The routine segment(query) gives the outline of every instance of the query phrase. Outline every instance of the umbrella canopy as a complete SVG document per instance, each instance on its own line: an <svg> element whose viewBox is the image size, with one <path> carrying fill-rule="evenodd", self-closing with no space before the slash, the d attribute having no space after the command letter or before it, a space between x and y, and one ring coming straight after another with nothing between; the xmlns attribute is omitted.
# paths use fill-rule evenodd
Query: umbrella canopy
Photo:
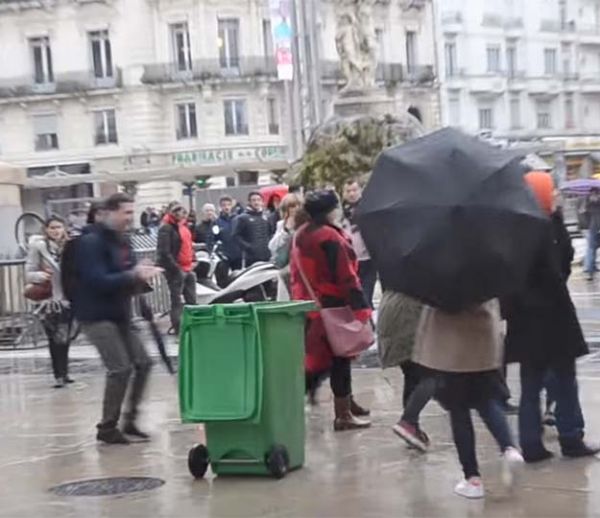
<svg viewBox="0 0 600 518"><path fill-rule="evenodd" d="M566 194L577 195L585 196L589 194L592 189L595 188L600 190L600 179L594 179L587 178L585 179L578 179L565 182L561 187L561 191Z"/></svg>
<svg viewBox="0 0 600 518"><path fill-rule="evenodd" d="M520 163L522 157L516 152L494 148L455 129L447 128L397 147L386 150L379 157L358 209L358 225L385 287L409 295L426 303L450 311L456 311L511 292L521 286L524 282L549 220L541 211L532 193L523 180L524 167Z"/></svg>
<svg viewBox="0 0 600 518"><path fill-rule="evenodd" d="M260 194L262 195L265 205L269 206L272 201L274 197L278 197L282 199L287 195L289 191L289 187L286 185L277 185L271 186L264 187L260 189Z"/></svg>

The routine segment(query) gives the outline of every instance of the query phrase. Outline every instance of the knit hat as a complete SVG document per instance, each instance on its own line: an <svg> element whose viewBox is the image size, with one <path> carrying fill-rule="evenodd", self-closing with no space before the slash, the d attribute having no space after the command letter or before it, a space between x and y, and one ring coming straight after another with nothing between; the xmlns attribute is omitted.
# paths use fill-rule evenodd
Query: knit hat
<svg viewBox="0 0 600 518"><path fill-rule="evenodd" d="M339 200L334 190L319 190L307 193L304 202L304 208L313 219L321 215L325 215L337 208L339 205Z"/></svg>
<svg viewBox="0 0 600 518"><path fill-rule="evenodd" d="M531 171L524 176L527 183L532 190L540 207L546 214L551 215L554 208L554 192L555 188L553 179L549 173L537 171Z"/></svg>

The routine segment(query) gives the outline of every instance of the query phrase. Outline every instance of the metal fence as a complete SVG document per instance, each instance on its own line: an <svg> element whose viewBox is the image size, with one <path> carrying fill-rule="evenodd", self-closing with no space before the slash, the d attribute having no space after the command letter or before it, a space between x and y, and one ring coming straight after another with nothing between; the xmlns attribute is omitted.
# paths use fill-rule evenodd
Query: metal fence
<svg viewBox="0 0 600 518"><path fill-rule="evenodd" d="M11 348L15 349L40 347L46 345L47 341L40 319L36 311L36 306L27 300L23 294L25 283L25 259L13 259L11 260L0 260L0 348ZM161 276L153 281L152 285L153 291L143 296L151 306L155 315L162 315L168 312L170 306L168 288L165 279ZM155 260L155 248L135 248L135 254L138 260L146 259ZM133 304L133 310L135 318L140 318L139 298L135 297Z"/></svg>

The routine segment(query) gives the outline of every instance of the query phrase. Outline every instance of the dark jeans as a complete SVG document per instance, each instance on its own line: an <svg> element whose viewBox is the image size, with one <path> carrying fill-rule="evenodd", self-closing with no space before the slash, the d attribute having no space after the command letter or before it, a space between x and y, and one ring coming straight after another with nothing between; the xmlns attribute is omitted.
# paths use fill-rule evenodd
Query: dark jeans
<svg viewBox="0 0 600 518"><path fill-rule="evenodd" d="M466 479L476 476L480 476L475 447L475 436L470 409L466 407L462 408L454 408L450 410L451 427L454 441L463 470ZM500 402L491 398L476 409L490 432L493 436L502 452L514 445L511 432Z"/></svg>
<svg viewBox="0 0 600 518"><path fill-rule="evenodd" d="M183 301L189 305L196 304L196 278L194 272L185 272L179 271L177 272L165 272L167 283L169 288L171 308L170 313L171 324L176 333L179 333L180 322L183 310Z"/></svg>
<svg viewBox="0 0 600 518"><path fill-rule="evenodd" d="M372 260L359 261L359 276L365 298L370 307L373 307L373 298L375 286L377 279L377 271Z"/></svg>
<svg viewBox="0 0 600 518"><path fill-rule="evenodd" d="M63 307L58 310L58 307L43 314L42 319L42 324L48 339L49 349L54 377L59 380L68 376L68 358L70 343L70 335L72 320L71 312L67 308Z"/></svg>
<svg viewBox="0 0 600 518"><path fill-rule="evenodd" d="M134 422L137 416L139 403L142 398L152 363L138 335L133 331L128 323L118 324L108 321L103 321L83 324L83 329L87 337L97 349L107 370L106 381L103 403L102 421L97 426L101 429L108 429L116 427L120 418L122 405L124 401L132 371L134 375L129 392L125 417L127 421Z"/></svg>
<svg viewBox="0 0 600 518"><path fill-rule="evenodd" d="M521 447L525 453L539 451L543 446L542 438L543 430L540 403L540 394L545 382L550 396L556 403L556 424L560 440L583 439L585 424L579 400L575 362L559 368L546 369L521 364L521 398L519 412L519 435Z"/></svg>
<svg viewBox="0 0 600 518"><path fill-rule="evenodd" d="M417 371L418 367L413 363L409 361L401 363L401 368L405 377L405 383L403 395L403 406L404 408L401 420L409 423L416 427L419 427L419 418L420 414L429 401L433 398L436 388L436 379L432 376L421 378L417 375Z"/></svg>

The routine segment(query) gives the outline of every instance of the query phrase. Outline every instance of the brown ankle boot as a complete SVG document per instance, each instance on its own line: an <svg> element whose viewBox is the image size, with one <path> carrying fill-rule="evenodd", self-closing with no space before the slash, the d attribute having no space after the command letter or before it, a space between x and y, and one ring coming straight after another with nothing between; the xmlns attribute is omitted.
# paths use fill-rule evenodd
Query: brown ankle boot
<svg viewBox="0 0 600 518"><path fill-rule="evenodd" d="M352 415L351 408L351 396L340 398L336 397L334 400L335 413L334 428L335 431L341 431L367 428L371 426L371 421L359 419Z"/></svg>
<svg viewBox="0 0 600 518"><path fill-rule="evenodd" d="M351 396L351 414L357 417L365 417L370 416L370 410L361 406L354 400L353 396Z"/></svg>

